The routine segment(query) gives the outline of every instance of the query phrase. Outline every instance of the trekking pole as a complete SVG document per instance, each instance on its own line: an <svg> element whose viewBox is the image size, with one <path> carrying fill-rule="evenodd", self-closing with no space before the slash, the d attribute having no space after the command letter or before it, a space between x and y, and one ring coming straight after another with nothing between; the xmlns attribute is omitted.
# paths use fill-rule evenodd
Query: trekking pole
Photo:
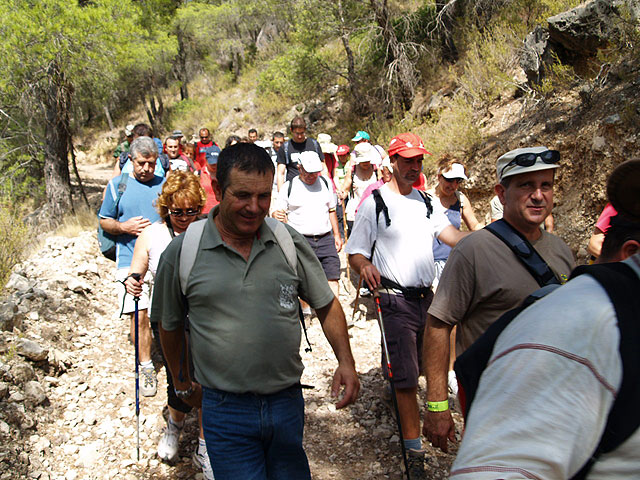
<svg viewBox="0 0 640 480"><path fill-rule="evenodd" d="M134 323L135 321L134 330L135 360L135 409L137 428L136 426L137 434L137 460L140 461L140 417L139 394L139 327L138 323L139 313L139 309L138 304L140 299L138 296L134 296ZM139 282L141 275L137 273L132 273L131 276L132 277Z"/></svg>
<svg viewBox="0 0 640 480"><path fill-rule="evenodd" d="M343 229L345 242L346 244L347 238L347 224L344 200L341 200L343 217ZM350 275L350 268L348 259L348 255L347 257L347 263L346 270L347 276L346 289L350 291L350 282L351 284Z"/></svg>
<svg viewBox="0 0 640 480"><path fill-rule="evenodd" d="M375 301L382 343L387 365L388 377L391 389L392 401L397 422L399 434L401 449L407 480L410 480L410 475L408 466L408 462L406 450L403 439L402 426L399 412L393 375L384 326L380 305L380 296L377 288L373 293Z"/></svg>
<svg viewBox="0 0 640 480"><path fill-rule="evenodd" d="M360 293L360 289L362 284L362 276L359 276L358 285L356 291L356 297L354 301L354 305L351 320L353 322L355 321L354 318L356 311L359 297Z"/></svg>

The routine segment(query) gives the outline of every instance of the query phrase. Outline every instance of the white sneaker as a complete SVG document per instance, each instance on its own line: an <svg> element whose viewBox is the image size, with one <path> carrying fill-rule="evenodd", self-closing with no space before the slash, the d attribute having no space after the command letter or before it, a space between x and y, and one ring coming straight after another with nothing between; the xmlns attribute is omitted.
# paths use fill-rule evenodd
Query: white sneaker
<svg viewBox="0 0 640 480"><path fill-rule="evenodd" d="M448 372L448 386L454 396L458 396L458 385L457 378L454 370Z"/></svg>
<svg viewBox="0 0 640 480"><path fill-rule="evenodd" d="M206 446L202 446L198 444L192 456L193 465L197 468L202 468L203 476L205 480L215 480L207 450Z"/></svg>
<svg viewBox="0 0 640 480"><path fill-rule="evenodd" d="M157 378L155 369L152 364L145 366L140 365L140 392L142 396L147 397L152 397L156 395L157 391Z"/></svg>
<svg viewBox="0 0 640 480"><path fill-rule="evenodd" d="M183 428L175 424L169 419L167 423L167 426L164 431L157 448L157 455L163 460L173 464L178 458L178 451L179 439L182 429Z"/></svg>

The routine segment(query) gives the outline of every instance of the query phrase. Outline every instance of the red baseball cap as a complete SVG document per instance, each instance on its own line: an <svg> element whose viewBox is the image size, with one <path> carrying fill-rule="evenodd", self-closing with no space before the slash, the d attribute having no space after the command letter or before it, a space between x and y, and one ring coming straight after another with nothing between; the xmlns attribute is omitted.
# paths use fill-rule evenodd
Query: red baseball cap
<svg viewBox="0 0 640 480"><path fill-rule="evenodd" d="M349 147L346 145L339 145L336 152L337 155L345 155L349 153L350 151Z"/></svg>
<svg viewBox="0 0 640 480"><path fill-rule="evenodd" d="M398 154L403 157L408 158L426 154L432 155L426 149L423 142L420 137L412 133L403 133L392 138L389 144L388 153L391 156Z"/></svg>

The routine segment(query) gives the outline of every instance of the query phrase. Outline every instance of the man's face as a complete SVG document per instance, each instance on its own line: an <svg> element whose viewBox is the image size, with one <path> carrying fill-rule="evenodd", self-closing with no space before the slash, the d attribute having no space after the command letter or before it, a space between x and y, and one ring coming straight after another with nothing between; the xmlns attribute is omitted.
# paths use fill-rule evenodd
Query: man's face
<svg viewBox="0 0 640 480"><path fill-rule="evenodd" d="M504 206L504 218L518 230L527 231L537 229L540 225L551 212L553 205L553 194L554 172L553 169L524 173L512 176L508 187L499 184L494 188Z"/></svg>
<svg viewBox="0 0 640 480"><path fill-rule="evenodd" d="M273 137L272 144L275 150L275 151L279 151L280 147L283 145L284 141L284 137Z"/></svg>
<svg viewBox="0 0 640 480"><path fill-rule="evenodd" d="M406 186L411 186L419 178L422 168L423 155L418 155L413 157L407 158L395 154L392 159L393 175L399 185Z"/></svg>
<svg viewBox="0 0 640 480"><path fill-rule="evenodd" d="M310 173L305 170L302 166L303 165L298 164L299 174L299 176L302 182L308 185L313 185L316 181L320 174L320 172Z"/></svg>
<svg viewBox="0 0 640 480"><path fill-rule="evenodd" d="M253 143L258 140L258 136L257 132L249 132L248 135L249 140L252 144Z"/></svg>
<svg viewBox="0 0 640 480"><path fill-rule="evenodd" d="M304 142L306 139L306 128L301 127L297 127L292 130L292 137L293 141L300 143Z"/></svg>
<svg viewBox="0 0 640 480"><path fill-rule="evenodd" d="M178 157L179 155L179 145L180 143L178 139L174 139L170 138L166 140L166 145L165 143L167 155L170 159L174 159Z"/></svg>
<svg viewBox="0 0 640 480"><path fill-rule="evenodd" d="M134 176L139 182L145 183L153 179L156 165L157 155L150 155L149 157L145 157L141 154L139 152L133 160L132 158L133 172Z"/></svg>
<svg viewBox="0 0 640 480"><path fill-rule="evenodd" d="M262 174L255 172L246 172L233 168L230 173L230 182L223 195L216 177L212 177L212 186L217 197L220 201L219 214L221 220L229 232L239 237L248 238L253 237L260 227L269 210L271 199L273 177L271 173Z"/></svg>
<svg viewBox="0 0 640 480"><path fill-rule="evenodd" d="M202 130L200 130L199 134L201 142L205 144L209 143L210 141L210 134L208 130L204 129Z"/></svg>

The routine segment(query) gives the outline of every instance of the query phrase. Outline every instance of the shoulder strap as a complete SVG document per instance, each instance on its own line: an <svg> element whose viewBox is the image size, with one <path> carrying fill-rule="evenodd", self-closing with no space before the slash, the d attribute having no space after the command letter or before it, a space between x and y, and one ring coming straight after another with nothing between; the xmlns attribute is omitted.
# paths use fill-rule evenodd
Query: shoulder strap
<svg viewBox="0 0 640 480"><path fill-rule="evenodd" d="M371 193L374 198L376 209L376 225L378 221L381 211L384 215L385 221L386 226L389 227L391 223L391 220L389 216L388 209L381 194L380 195L379 189L374 189Z"/></svg>
<svg viewBox="0 0 640 480"><path fill-rule="evenodd" d="M115 202L115 209L117 213L118 206L122 196L126 189L127 183L129 176L128 174L121 174L117 189L117 194Z"/></svg>
<svg viewBox="0 0 640 480"><path fill-rule="evenodd" d="M327 180L324 176L320 175L319 177L320 179L324 184L327 189L329 189L329 185Z"/></svg>
<svg viewBox="0 0 640 480"><path fill-rule="evenodd" d="M287 165L292 162L291 161L289 154L289 148L290 142L288 139L284 144L284 148L285 164Z"/></svg>
<svg viewBox="0 0 640 480"><path fill-rule="evenodd" d="M297 256L295 246L291 235L284 224L273 218L269 217L265 217L265 221L268 227L270 228L274 235L278 244L282 250L289 265L297 276Z"/></svg>
<svg viewBox="0 0 640 480"><path fill-rule="evenodd" d="M571 279L582 274L588 274L595 278L606 291L615 309L620 335L619 349L622 361L622 383L609 413L603 434L595 451L587 462L571 480L585 479L600 455L612 451L630 437L640 426L640 383L638 379L640 375L640 319L640 279L630 266L620 262L606 264L586 265L577 267L572 273Z"/></svg>
<svg viewBox="0 0 640 480"><path fill-rule="evenodd" d="M427 218L430 218L430 216L433 212L433 208L430 195L425 192L416 189L416 190L422 198L427 210L427 215L426 213Z"/></svg>
<svg viewBox="0 0 640 480"><path fill-rule="evenodd" d="M293 182L297 177L294 177L289 183L287 191L287 198L289 198L292 190Z"/></svg>
<svg viewBox="0 0 640 480"><path fill-rule="evenodd" d="M514 253L534 278L541 287L549 284L560 283L553 272L545 261L534 248L532 244L503 219L487 224L485 228L506 244Z"/></svg>
<svg viewBox="0 0 640 480"><path fill-rule="evenodd" d="M203 219L194 222L188 227L184 234L180 255L179 277L182 294L186 296L187 286L187 281L193 267L198 251L198 249L207 219Z"/></svg>

